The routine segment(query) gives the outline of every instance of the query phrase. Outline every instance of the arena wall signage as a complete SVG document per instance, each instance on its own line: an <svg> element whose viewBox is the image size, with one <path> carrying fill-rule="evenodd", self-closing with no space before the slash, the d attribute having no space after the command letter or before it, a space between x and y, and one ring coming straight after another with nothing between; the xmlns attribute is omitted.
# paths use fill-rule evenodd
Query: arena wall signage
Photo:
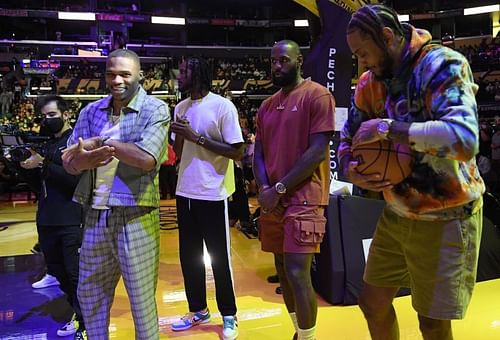
<svg viewBox="0 0 500 340"><path fill-rule="evenodd" d="M314 14L320 17L322 22L320 39L311 49L303 65L304 75L323 85L329 89L335 97L336 105L336 132L330 144L330 158L331 180L339 180L338 165L338 160L336 152L339 140L339 132L346 118L351 96L351 81L353 73L352 56L346 40L346 28L352 13L368 1L306 0L294 0Z"/></svg>

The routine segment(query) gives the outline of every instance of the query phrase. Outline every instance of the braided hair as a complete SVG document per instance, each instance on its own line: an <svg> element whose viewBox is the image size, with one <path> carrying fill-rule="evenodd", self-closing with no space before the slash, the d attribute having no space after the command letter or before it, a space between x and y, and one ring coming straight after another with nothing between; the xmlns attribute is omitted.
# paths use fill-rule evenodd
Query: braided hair
<svg viewBox="0 0 500 340"><path fill-rule="evenodd" d="M212 83L212 70L210 66L206 60L200 57L192 56L187 59L186 63L187 69L191 69L191 84L197 84L197 85L201 91L205 90L210 91Z"/></svg>
<svg viewBox="0 0 500 340"><path fill-rule="evenodd" d="M347 35L358 29L362 35L369 36L380 48L385 49L386 46L383 37L382 31L384 27L388 27L393 30L394 34L404 38L406 34L405 33L408 29L399 22L398 16L394 9L378 4L373 4L369 5L366 5L362 7L354 13L347 27Z"/></svg>

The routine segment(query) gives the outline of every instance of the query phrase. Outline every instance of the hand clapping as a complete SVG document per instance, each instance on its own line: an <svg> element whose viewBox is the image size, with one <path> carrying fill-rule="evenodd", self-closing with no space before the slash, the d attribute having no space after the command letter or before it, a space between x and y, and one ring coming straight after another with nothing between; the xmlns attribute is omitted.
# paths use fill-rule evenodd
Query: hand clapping
<svg viewBox="0 0 500 340"><path fill-rule="evenodd" d="M79 138L78 143L64 150L63 149L62 158L65 168L70 168L74 172L79 172L108 164L112 160L115 151L114 147L103 145L103 141L102 137L94 137L84 140Z"/></svg>

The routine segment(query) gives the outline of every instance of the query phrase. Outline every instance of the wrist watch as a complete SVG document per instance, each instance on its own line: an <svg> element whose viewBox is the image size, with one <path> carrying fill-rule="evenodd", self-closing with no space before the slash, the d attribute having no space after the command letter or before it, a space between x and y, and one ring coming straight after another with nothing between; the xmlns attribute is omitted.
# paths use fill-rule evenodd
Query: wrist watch
<svg viewBox="0 0 500 340"><path fill-rule="evenodd" d="M380 138L385 139L385 140L389 139L388 136L389 135L390 127L392 124L394 120L392 119L383 119L378 123L377 128L377 132Z"/></svg>
<svg viewBox="0 0 500 340"><path fill-rule="evenodd" d="M286 193L287 192L287 188L286 187L283 183L279 182L278 181L275 185L275 189L277 193L281 195Z"/></svg>
<svg viewBox="0 0 500 340"><path fill-rule="evenodd" d="M199 145L204 145L206 140L204 136L202 135L201 134L198 138L197 143Z"/></svg>

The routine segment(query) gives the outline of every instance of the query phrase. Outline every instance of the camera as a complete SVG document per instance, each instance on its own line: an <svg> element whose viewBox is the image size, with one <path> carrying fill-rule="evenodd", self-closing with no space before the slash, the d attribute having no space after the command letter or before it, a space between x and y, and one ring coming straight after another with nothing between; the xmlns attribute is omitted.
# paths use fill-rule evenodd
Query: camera
<svg viewBox="0 0 500 340"><path fill-rule="evenodd" d="M29 149L25 146L15 146L8 149L8 157L5 158L7 158L14 162L21 162L27 160L30 156L31 158L31 153Z"/></svg>
<svg viewBox="0 0 500 340"><path fill-rule="evenodd" d="M42 136L33 133L21 132L9 125L0 126L0 147L2 152L2 156L9 161L14 162L22 162L31 157L31 153L30 149L35 151L45 158L47 151L47 144L52 138L48 136Z"/></svg>

